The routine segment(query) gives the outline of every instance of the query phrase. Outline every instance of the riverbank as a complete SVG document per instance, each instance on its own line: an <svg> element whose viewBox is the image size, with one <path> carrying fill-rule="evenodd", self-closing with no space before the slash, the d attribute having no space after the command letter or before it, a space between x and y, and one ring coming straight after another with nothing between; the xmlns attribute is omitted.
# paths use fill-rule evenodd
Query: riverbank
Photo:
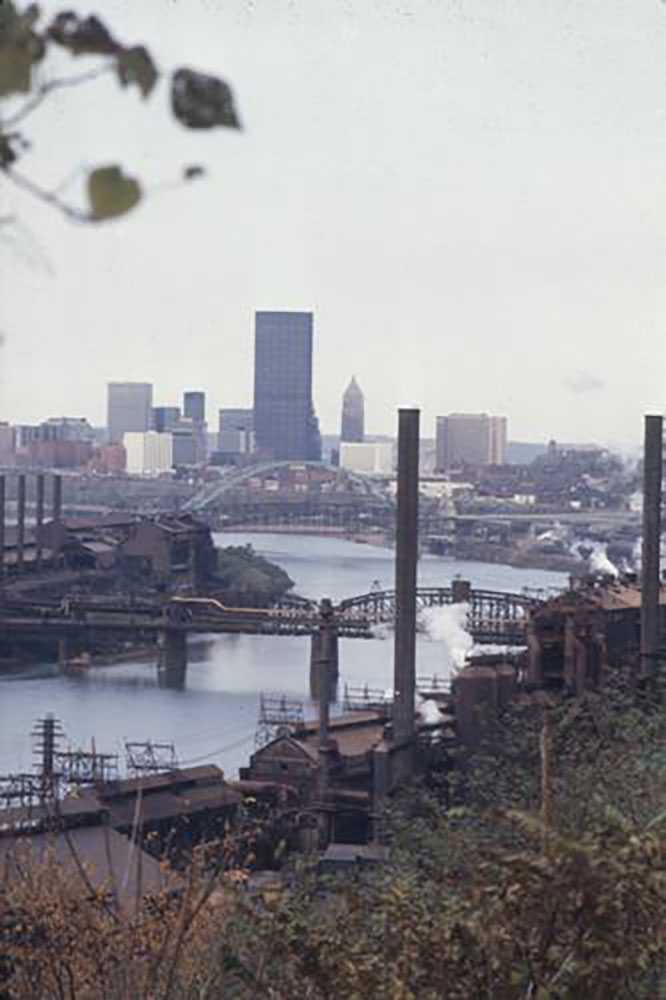
<svg viewBox="0 0 666 1000"><path fill-rule="evenodd" d="M585 566L578 557L567 554L546 553L527 548L509 547L483 541L465 541L451 545L446 552L434 552L428 549L428 554L447 560L453 559L461 562L488 563L520 569L540 570L577 575ZM235 525L222 528L218 533L222 539L226 534L278 535L329 538L376 547L392 551L394 546L383 531L350 532L342 528L319 526L308 527L263 525Z"/></svg>

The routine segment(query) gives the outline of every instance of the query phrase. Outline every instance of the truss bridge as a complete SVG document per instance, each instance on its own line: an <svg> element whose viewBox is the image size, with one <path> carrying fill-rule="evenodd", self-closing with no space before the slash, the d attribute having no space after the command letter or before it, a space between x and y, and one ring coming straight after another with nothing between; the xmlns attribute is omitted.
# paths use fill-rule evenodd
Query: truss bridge
<svg viewBox="0 0 666 1000"><path fill-rule="evenodd" d="M542 599L526 593L521 594L472 589L466 581L454 581L452 587L419 587L417 591L417 609L421 614L428 609L460 604L467 608L467 628L477 643L513 645L524 645L527 619L530 611L542 603ZM393 622L395 615L395 590L374 590L342 601L337 608L339 621L364 620L373 625Z"/></svg>

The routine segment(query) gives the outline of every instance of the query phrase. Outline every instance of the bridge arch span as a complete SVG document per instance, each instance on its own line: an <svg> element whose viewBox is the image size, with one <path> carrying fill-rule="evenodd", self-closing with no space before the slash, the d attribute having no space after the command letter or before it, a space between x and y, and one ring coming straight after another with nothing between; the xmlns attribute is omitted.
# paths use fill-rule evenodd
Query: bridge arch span
<svg viewBox="0 0 666 1000"><path fill-rule="evenodd" d="M386 505L388 499L380 490L376 481L371 477L322 462L290 460L292 461L271 461L232 470L214 482L206 485L193 497L182 506L185 511L202 511L214 505L236 491L243 491L253 479L269 477L275 473L292 468L305 469L327 474L330 480L340 483L347 483L358 496Z"/></svg>

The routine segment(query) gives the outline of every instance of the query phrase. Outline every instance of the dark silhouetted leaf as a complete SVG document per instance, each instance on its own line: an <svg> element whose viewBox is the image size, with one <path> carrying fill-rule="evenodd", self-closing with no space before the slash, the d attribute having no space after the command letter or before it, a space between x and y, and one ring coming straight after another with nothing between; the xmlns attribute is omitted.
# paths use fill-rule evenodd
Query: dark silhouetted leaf
<svg viewBox="0 0 666 1000"><path fill-rule="evenodd" d="M39 16L39 12L36 6L32 5L20 16L12 3L0 3L0 97L16 93L26 93L30 91L32 80L32 65L44 56L45 47L41 37L32 30Z"/></svg>
<svg viewBox="0 0 666 1000"><path fill-rule="evenodd" d="M176 118L188 128L201 129L223 126L233 128L241 128L240 123L235 109L233 95L230 88L223 80L186 69L179 69L173 74L171 95L172 109Z"/></svg>
<svg viewBox="0 0 666 1000"><path fill-rule="evenodd" d="M138 86L144 98L148 97L154 88L158 78L158 73L154 63L147 49L143 46L136 46L122 51L118 54L116 67L119 79L123 86L134 84Z"/></svg>
<svg viewBox="0 0 666 1000"><path fill-rule="evenodd" d="M91 172L88 178L88 193L93 220L101 221L123 215L132 209L141 199L141 189L139 183L134 179L123 174L120 166L114 165L97 169Z"/></svg>
<svg viewBox="0 0 666 1000"><path fill-rule="evenodd" d="M205 171L203 167L199 165L189 165L183 169L183 177L187 180L197 179L205 175Z"/></svg>
<svg viewBox="0 0 666 1000"><path fill-rule="evenodd" d="M14 163L17 158L11 139L7 136L0 133L0 169L4 169Z"/></svg>
<svg viewBox="0 0 666 1000"><path fill-rule="evenodd" d="M122 47L112 36L108 29L96 16L92 15L84 19L80 18L72 11L59 13L49 27L47 32L50 39L69 50L73 55L86 54L114 55L120 51Z"/></svg>

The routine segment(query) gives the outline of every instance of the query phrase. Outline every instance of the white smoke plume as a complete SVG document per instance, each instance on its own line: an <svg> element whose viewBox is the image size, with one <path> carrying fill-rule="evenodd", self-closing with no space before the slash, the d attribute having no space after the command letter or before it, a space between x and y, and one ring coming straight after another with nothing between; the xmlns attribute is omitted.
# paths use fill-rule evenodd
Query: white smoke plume
<svg viewBox="0 0 666 1000"><path fill-rule="evenodd" d="M421 718L424 724L431 725L441 722L442 718L439 707L436 701L432 699L423 699L417 693L417 698L416 709L417 713Z"/></svg>
<svg viewBox="0 0 666 1000"><path fill-rule="evenodd" d="M451 664L455 670L461 669L464 665L467 656L474 646L474 639L467 630L467 618L469 611L469 605L465 603L457 603L444 606L425 609L421 614L421 619L429 638L434 641L440 641L445 643Z"/></svg>
<svg viewBox="0 0 666 1000"><path fill-rule="evenodd" d="M571 547L571 552L578 557L587 561L591 572L597 574L611 576L615 578L619 577L619 570L608 557L606 544L601 542L589 540L582 540L574 543Z"/></svg>
<svg viewBox="0 0 666 1000"><path fill-rule="evenodd" d="M371 630L373 638L382 640L386 640L393 637L394 630L392 624L388 623L380 623L372 626Z"/></svg>

